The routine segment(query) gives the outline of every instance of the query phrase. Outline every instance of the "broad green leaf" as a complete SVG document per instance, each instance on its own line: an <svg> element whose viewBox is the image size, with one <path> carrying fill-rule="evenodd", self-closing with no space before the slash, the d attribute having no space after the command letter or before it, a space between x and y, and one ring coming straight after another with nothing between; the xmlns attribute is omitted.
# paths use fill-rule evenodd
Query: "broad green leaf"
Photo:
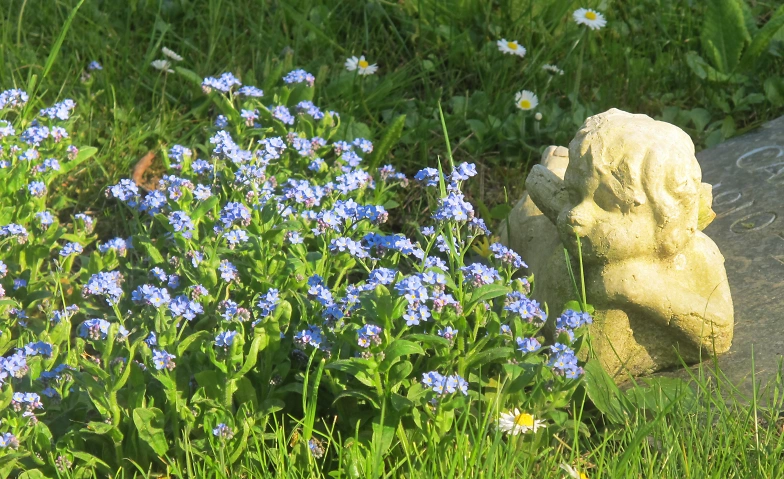
<svg viewBox="0 0 784 479"><path fill-rule="evenodd" d="M429 344L435 346L440 346L451 347L451 342L445 338L435 335L419 333L412 334L408 334L403 338L406 339L417 341L421 343Z"/></svg>
<svg viewBox="0 0 784 479"><path fill-rule="evenodd" d="M169 448L165 434L163 430L164 422L164 414L159 408L137 408L133 410L133 420L137 430L140 439L151 447L157 455L161 456L165 455Z"/></svg>
<svg viewBox="0 0 784 479"><path fill-rule="evenodd" d="M510 347L497 347L479 352L474 352L467 357L466 364L466 369L471 370L478 365L484 366L499 359L511 357L514 353L514 349Z"/></svg>
<svg viewBox="0 0 784 479"><path fill-rule="evenodd" d="M108 423L102 422L93 421L88 423L86 428L81 430L95 434L102 435L106 435L110 436L115 443L119 443L123 441L123 436L122 432L113 425Z"/></svg>
<svg viewBox="0 0 784 479"><path fill-rule="evenodd" d="M784 105L784 78L776 76L768 78L764 83L764 89L766 97L774 107L779 107Z"/></svg>
<svg viewBox="0 0 784 479"><path fill-rule="evenodd" d="M738 63L745 45L752 40L746 27L742 9L739 3L742 0L708 0L700 38L704 54L711 60L718 71L726 74L733 73Z"/></svg>
<svg viewBox="0 0 784 479"><path fill-rule="evenodd" d="M88 453L76 450L72 450L71 452L75 458L79 459L88 465L92 466L93 464L97 464L103 468L107 471L111 470L108 465L108 464L96 457Z"/></svg>
<svg viewBox="0 0 784 479"><path fill-rule="evenodd" d="M610 376L605 371L597 360L593 359L588 361L584 368L585 370L584 383L587 395L598 409L612 422L618 424L625 424L628 414L627 410L624 406L623 395Z"/></svg>
<svg viewBox="0 0 784 479"><path fill-rule="evenodd" d="M253 411L258 410L258 400L255 388L254 388L253 384L248 377L242 377L237 382L237 389L235 393L235 398L238 404L245 404L249 403L253 405Z"/></svg>
<svg viewBox="0 0 784 479"><path fill-rule="evenodd" d="M473 291L470 297L465 313L467 316L471 312L476 305L483 301L487 301L506 294L511 291L509 287L500 284L492 283L480 287Z"/></svg>
<svg viewBox="0 0 784 479"><path fill-rule="evenodd" d="M264 329L260 328L256 328L254 332L254 337L249 350L245 357L245 361L241 369L230 376L233 378L238 378L242 377L250 371L255 365L258 359L259 352L264 350L269 343L269 337Z"/></svg>
<svg viewBox="0 0 784 479"><path fill-rule="evenodd" d="M382 458L384 453L388 450L392 443L395 435L396 430L400 421L400 413L392 407L385 407L383 423L380 412L372 421L372 442L376 459L378 462Z"/></svg>
<svg viewBox="0 0 784 479"><path fill-rule="evenodd" d="M345 398L352 398L364 400L369 402L375 409L380 409L378 399L375 395L370 392L363 391L354 389L349 389L343 391L334 398L333 403L334 404L339 400Z"/></svg>
<svg viewBox="0 0 784 479"><path fill-rule="evenodd" d="M143 251L148 257L153 264L159 264L165 262L163 257L157 248L153 245L148 237L138 235L133 237L133 242L135 247Z"/></svg>
<svg viewBox="0 0 784 479"><path fill-rule="evenodd" d="M175 65L174 69L176 73L186 79L190 82L195 86L200 88L203 82L203 78L191 70L181 67Z"/></svg>
<svg viewBox="0 0 784 479"><path fill-rule="evenodd" d="M376 366L369 360L358 358L348 358L350 359L338 360L326 365L326 369L338 370L350 374L367 386L371 387L375 387L372 376Z"/></svg>
<svg viewBox="0 0 784 479"><path fill-rule="evenodd" d="M398 357L406 355L419 354L423 355L426 353L419 344L402 339L395 339L384 351L384 359L378 368L382 371L387 371Z"/></svg>
<svg viewBox="0 0 784 479"><path fill-rule="evenodd" d="M20 479L47 479L47 477L44 473L37 469L32 469L24 472L17 477Z"/></svg>
<svg viewBox="0 0 784 479"><path fill-rule="evenodd" d="M220 396L220 384L226 382L221 380L219 375L216 371L208 370L197 372L194 376L198 385L205 388L208 397L216 398Z"/></svg>
<svg viewBox="0 0 784 479"><path fill-rule="evenodd" d="M640 386L631 388L625 392L626 396L631 404L638 408L643 408L651 411L660 412L669 407L672 402L679 401L679 405L683 410L687 411L693 408L696 404L696 399L695 394L688 383L678 378L657 377L643 380L647 385L647 387Z"/></svg>
<svg viewBox="0 0 784 479"><path fill-rule="evenodd" d="M192 221L195 222L203 217L206 213L214 208L219 202L219 196L211 196L206 200L201 203L190 215Z"/></svg>
<svg viewBox="0 0 784 479"><path fill-rule="evenodd" d="M390 396L390 402L395 410L399 412L402 412L414 406L413 401L401 395L393 392Z"/></svg>
<svg viewBox="0 0 784 479"><path fill-rule="evenodd" d="M98 150L97 148L88 146L89 147L82 147L74 159L67 162L64 162L61 166L60 174L67 174L82 163L96 154Z"/></svg>
<svg viewBox="0 0 784 479"><path fill-rule="evenodd" d="M212 335L206 331L199 331L188 336L180 342L177 346L177 355L182 356L189 347L194 344L198 345L206 339Z"/></svg>
<svg viewBox="0 0 784 479"><path fill-rule="evenodd" d="M695 126L696 130L701 133L707 126L711 120L711 115L709 111L703 108L695 108L689 111L689 115L692 122Z"/></svg>
<svg viewBox="0 0 784 479"><path fill-rule="evenodd" d="M778 9L768 21L754 36L749 46L742 55L740 62L740 69L743 70L753 67L756 62L762 54L768 47L775 36L784 26L784 5Z"/></svg>
<svg viewBox="0 0 784 479"><path fill-rule="evenodd" d="M5 410L10 404L12 400L13 396L13 389L9 383L0 391L0 410Z"/></svg>
<svg viewBox="0 0 784 479"><path fill-rule="evenodd" d="M498 204L490 210L490 215L493 219L502 220L507 218L512 209L512 206L508 204Z"/></svg>

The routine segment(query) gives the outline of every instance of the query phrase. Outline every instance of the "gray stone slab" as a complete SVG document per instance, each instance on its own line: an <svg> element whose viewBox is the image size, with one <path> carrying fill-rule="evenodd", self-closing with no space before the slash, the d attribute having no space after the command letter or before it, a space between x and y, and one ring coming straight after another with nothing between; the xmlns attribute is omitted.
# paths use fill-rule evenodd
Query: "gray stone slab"
<svg viewBox="0 0 784 479"><path fill-rule="evenodd" d="M716 242L724 256L735 309L735 328L731 351L719 358L719 365L724 373L745 392L750 392L753 350L757 377L763 381L774 377L784 352L784 116L756 130L699 153L697 157L702 167L703 181L713 185L715 219L704 232Z"/></svg>

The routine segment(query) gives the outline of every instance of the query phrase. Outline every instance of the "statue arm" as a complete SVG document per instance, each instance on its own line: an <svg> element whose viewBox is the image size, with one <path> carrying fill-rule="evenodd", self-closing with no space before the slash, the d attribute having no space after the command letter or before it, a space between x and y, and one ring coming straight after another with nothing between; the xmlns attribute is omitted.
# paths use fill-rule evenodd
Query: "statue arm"
<svg viewBox="0 0 784 479"><path fill-rule="evenodd" d="M616 287L606 283L608 299L622 309L635 311L657 322L659 327L675 330L677 336L693 346L708 352L724 352L729 348L732 332L734 311L726 280L718 277L723 275L710 275L716 284L708 297L672 279L672 272L658 271L659 267L648 264L643 264L636 267L624 266L625 272L614 271L609 274L617 278L626 278ZM644 281L646 286L640 287L639 281Z"/></svg>
<svg viewBox="0 0 784 479"><path fill-rule="evenodd" d="M568 195L565 188L564 181L554 173L542 165L534 165L526 180L526 188L532 201L553 224L556 224L557 218L560 213L568 203Z"/></svg>

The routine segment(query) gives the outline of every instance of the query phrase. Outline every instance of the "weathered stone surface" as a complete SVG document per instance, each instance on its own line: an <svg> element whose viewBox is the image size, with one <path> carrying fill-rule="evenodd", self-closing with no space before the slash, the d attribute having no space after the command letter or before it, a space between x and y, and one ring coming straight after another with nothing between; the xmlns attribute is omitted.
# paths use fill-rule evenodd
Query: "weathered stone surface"
<svg viewBox="0 0 784 479"><path fill-rule="evenodd" d="M715 241L726 259L725 264L735 306L735 328L733 344L729 352L719 358L720 369L733 382L740 383L751 377L753 348L756 371L759 379L766 380L775 374L780 359L784 353L784 116L750 133L730 140L716 147L700 152L697 156L703 172L703 180L713 185L713 208L717 216L704 232ZM745 381L744 391L749 391L750 382Z"/></svg>
<svg viewBox="0 0 784 479"><path fill-rule="evenodd" d="M575 296L562 248L569 250L572 264L577 265L578 254L576 236L580 238L588 299L596 308L592 337L593 351L613 376L640 375L680 364L679 354L688 363L729 349L733 328L733 307L721 253L711 239L699 231L711 220L710 185L703 184L691 139L679 128L644 116L612 110L588 119L569 146L566 171L562 149L546 151L545 164L534 167L525 184L530 198L523 198L512 213L510 234L501 236L528 261L536 281L533 297L556 308Z"/></svg>

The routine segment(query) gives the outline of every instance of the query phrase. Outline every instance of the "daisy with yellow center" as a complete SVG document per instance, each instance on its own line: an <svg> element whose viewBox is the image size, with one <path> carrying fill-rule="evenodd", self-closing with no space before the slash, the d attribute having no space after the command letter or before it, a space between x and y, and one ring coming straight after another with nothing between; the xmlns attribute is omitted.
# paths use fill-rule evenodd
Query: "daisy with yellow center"
<svg viewBox="0 0 784 479"><path fill-rule="evenodd" d="M560 465L560 468L567 472L572 479L589 479L586 474L567 464L564 463Z"/></svg>
<svg viewBox="0 0 784 479"><path fill-rule="evenodd" d="M498 424L498 428L502 431L508 434L517 435L521 433L534 433L539 429L545 425L544 421L538 420L531 414L522 412L516 408L512 411L506 412L501 414Z"/></svg>
<svg viewBox="0 0 784 479"><path fill-rule="evenodd" d="M522 46L516 41L507 41L506 39L502 39L497 41L497 45L500 51L505 54L511 54L516 55L520 57L524 57L526 53L526 49Z"/></svg>
<svg viewBox="0 0 784 479"><path fill-rule="evenodd" d="M538 104L538 99L536 95L532 92L527 90L522 90L515 95L515 103L518 108L525 111L534 109Z"/></svg>
<svg viewBox="0 0 784 479"><path fill-rule="evenodd" d="M606 20L602 14L596 11L590 9L580 8L573 13L573 18L576 23L587 26L593 30L597 30L606 26Z"/></svg>
<svg viewBox="0 0 784 479"><path fill-rule="evenodd" d="M378 69L377 64L371 64L366 60L364 56L357 57L353 56L346 60L345 66L348 71L356 71L360 75L371 75L375 73Z"/></svg>
<svg viewBox="0 0 784 479"><path fill-rule="evenodd" d="M564 71L557 66L555 65L548 64L544 64L541 68L549 73L556 75L564 75Z"/></svg>

